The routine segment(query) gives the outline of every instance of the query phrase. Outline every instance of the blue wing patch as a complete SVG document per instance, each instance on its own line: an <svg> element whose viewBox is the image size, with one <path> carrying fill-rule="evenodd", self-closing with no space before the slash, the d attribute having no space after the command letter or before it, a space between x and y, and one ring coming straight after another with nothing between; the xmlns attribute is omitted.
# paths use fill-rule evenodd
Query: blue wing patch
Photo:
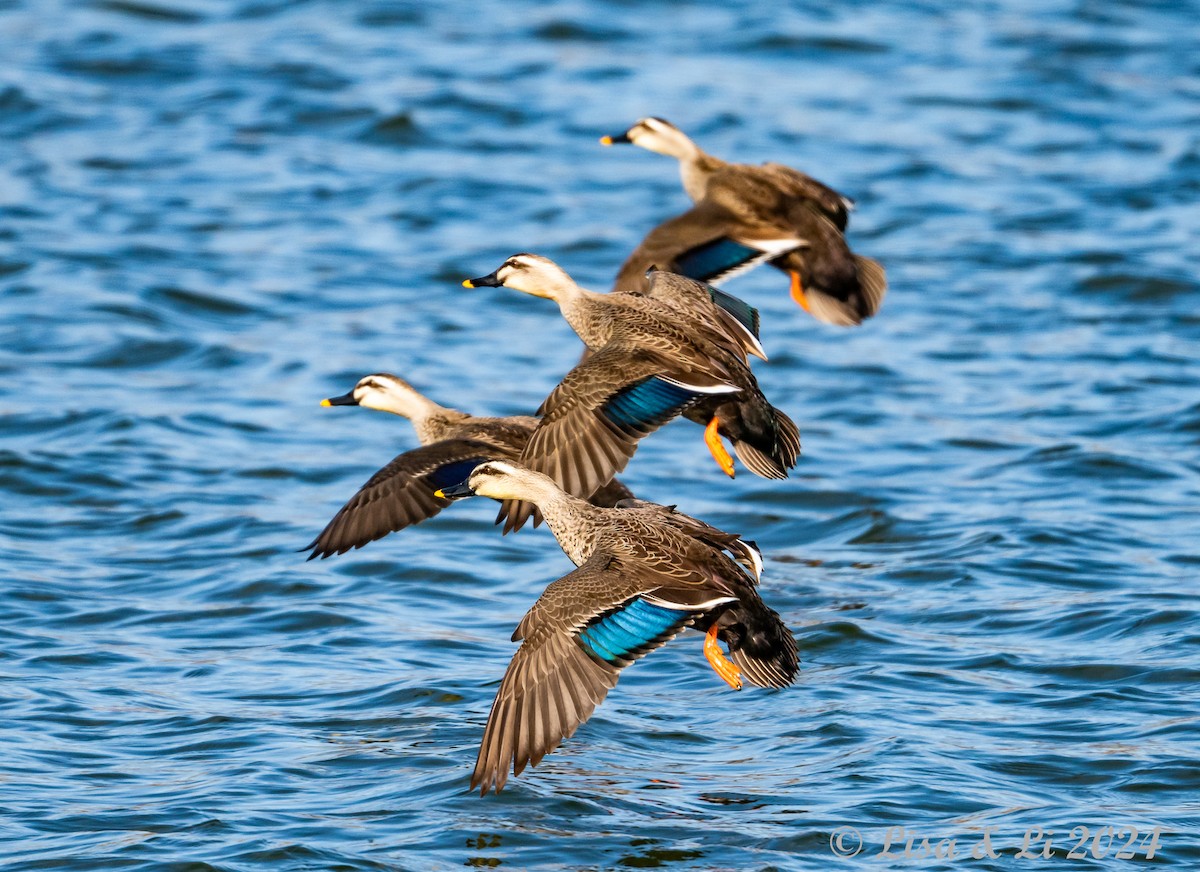
<svg viewBox="0 0 1200 872"><path fill-rule="evenodd" d="M492 458L481 457L471 459L455 461L442 466L425 475L424 480L429 487L433 490L451 487L464 482L476 467Z"/></svg>
<svg viewBox="0 0 1200 872"><path fill-rule="evenodd" d="M601 408L602 413L614 424L620 427L644 428L661 426L685 408L699 393L664 380L656 376L651 376L641 381L623 388L608 399Z"/></svg>
<svg viewBox="0 0 1200 872"><path fill-rule="evenodd" d="M653 605L640 598L635 598L616 610L594 621L579 634L580 641L596 656L611 663L632 659L657 640L676 631L691 618L691 613Z"/></svg>
<svg viewBox="0 0 1200 872"><path fill-rule="evenodd" d="M763 252L734 241L722 238L698 246L680 255L675 261L676 271L690 278L701 281L707 281L723 275L763 256Z"/></svg>

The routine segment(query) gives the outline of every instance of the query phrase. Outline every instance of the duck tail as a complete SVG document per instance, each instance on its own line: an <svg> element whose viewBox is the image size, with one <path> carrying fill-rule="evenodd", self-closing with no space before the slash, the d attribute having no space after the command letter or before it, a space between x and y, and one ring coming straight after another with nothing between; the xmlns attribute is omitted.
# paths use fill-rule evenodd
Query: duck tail
<svg viewBox="0 0 1200 872"><path fill-rule="evenodd" d="M888 288L886 273L882 265L876 260L854 254L854 260L857 268L860 287L860 303L859 312L862 319L872 317L879 311Z"/></svg>
<svg viewBox="0 0 1200 872"><path fill-rule="evenodd" d="M777 431L777 443L781 460L788 469L794 467L801 453L800 433L796 424L783 411L773 407Z"/></svg>
<svg viewBox="0 0 1200 872"><path fill-rule="evenodd" d="M782 689L792 684L798 671L799 660L794 638L788 634L792 648L780 651L767 658L760 658L742 650L737 650L730 653L730 658L749 682L757 686L767 688Z"/></svg>
<svg viewBox="0 0 1200 872"><path fill-rule="evenodd" d="M771 418L762 429L767 438L756 439L757 445L742 438L733 439L733 444L737 456L750 471L763 478L774 479L786 478L790 469L795 466L801 451L799 430L793 421L783 412L771 407Z"/></svg>
<svg viewBox="0 0 1200 872"><path fill-rule="evenodd" d="M799 655L795 638L778 614L755 597L755 601L743 601L733 608L726 619L733 622L722 633L730 648L729 657L751 683L764 688L783 688L792 684L799 670Z"/></svg>
<svg viewBox="0 0 1200 872"><path fill-rule="evenodd" d="M778 460L748 442L736 439L732 444L739 459L751 472L760 477L770 479L782 479L788 476L787 468L781 465Z"/></svg>
<svg viewBox="0 0 1200 872"><path fill-rule="evenodd" d="M853 275L846 275L846 281L835 288L826 288L817 282L804 288L805 306L817 320L837 326L856 326L877 313L887 292L887 280L884 268L874 259L851 254L855 268Z"/></svg>

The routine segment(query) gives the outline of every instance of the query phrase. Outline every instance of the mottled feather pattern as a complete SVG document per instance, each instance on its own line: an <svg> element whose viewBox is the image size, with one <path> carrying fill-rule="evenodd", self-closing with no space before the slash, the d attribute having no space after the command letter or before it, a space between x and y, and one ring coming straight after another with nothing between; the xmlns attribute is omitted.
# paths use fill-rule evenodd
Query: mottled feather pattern
<svg viewBox="0 0 1200 872"><path fill-rule="evenodd" d="M630 562L675 585L716 585L727 590L727 583L722 578L753 584L754 580L722 550L739 537L722 531L687 515L652 503L637 501L630 507L607 510L578 506L559 523L557 518L548 519L552 530L572 560L578 563L586 561L600 548L604 548L613 560Z"/></svg>
<svg viewBox="0 0 1200 872"><path fill-rule="evenodd" d="M742 360L746 360L747 353L767 359L759 340L759 314L756 309L739 299L699 280L671 272L657 271L648 276L644 296L663 302L672 307L675 325L686 325L692 331L696 330L711 343L713 333L723 334L719 342L726 342L732 348L740 346L743 351Z"/></svg>
<svg viewBox="0 0 1200 872"><path fill-rule="evenodd" d="M565 495L544 506L547 523L578 568L549 586L517 626L512 640L522 642L504 677L490 712L471 785L484 793L503 788L510 771L517 775L574 733L616 683L620 671L701 619L703 627L717 622L718 636L730 646L730 657L750 682L765 687L781 687L792 682L798 663L794 638L776 614L761 602L754 578L727 555L741 539L668 507L632 499L613 509L601 509Z"/></svg>
<svg viewBox="0 0 1200 872"><path fill-rule="evenodd" d="M625 467L636 449L637 441L667 421L666 417L638 424L617 424L600 411L613 395L641 380L655 375L698 387L735 388L740 391L737 403L702 395L680 406L674 414L684 413L696 421L695 407L714 410L700 422L705 424L719 408L719 431L729 439L756 443L749 468L757 474L783 478L797 458L778 437L775 410L763 396L746 361L745 335L737 334L715 314L720 311L706 291L671 291L679 281L654 275L653 282L669 282L662 289L669 296L692 296L698 305L689 307L637 294L585 294L563 305L563 313L593 352L564 378L538 410L543 419L519 460L529 468L549 475L570 494L584 497ZM520 528L533 511L532 506L515 502L504 505L505 531Z"/></svg>
<svg viewBox="0 0 1200 872"><path fill-rule="evenodd" d="M425 477L449 465L457 465L467 461L478 463L493 459L516 459L514 450L479 441L452 439L417 448L398 456L372 476L336 514L317 537L302 550L312 550L309 558L327 557L361 547L390 533L431 518L448 505L449 501L435 496L434 491L444 483L431 484Z"/></svg>
<svg viewBox="0 0 1200 872"><path fill-rule="evenodd" d="M682 160L685 187L695 203L691 209L654 227L620 268L613 289L638 291L645 288L644 272L652 265L707 281L723 281L765 262L800 277L807 310L820 321L850 327L877 313L887 288L884 270L874 261L865 262L852 253L844 236L852 201L835 190L799 171L777 163L755 165L727 163L701 152L695 158ZM770 246L788 238L796 246L788 252ZM758 247L764 254L756 259L741 249Z"/></svg>
<svg viewBox="0 0 1200 872"><path fill-rule="evenodd" d="M619 507L634 513L643 512L654 524L673 526L688 536L719 550L723 550L749 573L753 581L757 582L762 560L756 544L744 540L737 534L725 532L705 522L678 511L674 506L665 506L651 502L635 499L621 501Z"/></svg>
<svg viewBox="0 0 1200 872"><path fill-rule="evenodd" d="M671 296L661 299L638 294L589 295L573 304L572 326L593 352L613 342L622 342L630 346L658 351L674 363L702 372L709 370L716 362L709 360L706 352L712 348L725 348L736 356L741 340L729 334L717 318L711 298L698 300L695 306L683 305ZM654 275L652 282L665 280Z"/></svg>
<svg viewBox="0 0 1200 872"><path fill-rule="evenodd" d="M684 413L692 420L705 425L712 417L718 417L721 435L732 440L739 456L753 473L768 478L784 478L800 454L799 431L788 417L774 408L762 393L746 361L744 337L710 316L718 308L709 299L707 314L693 314L690 321L682 316L669 328L659 328L656 334L644 334L641 329L644 322L634 319L621 326L622 335L644 345L655 343L679 358L687 352L697 355L710 366L718 367L725 381L742 389L736 396L712 396L699 398ZM678 327L683 322L701 338L704 352L700 351ZM687 377L694 382L696 376L692 374Z"/></svg>
<svg viewBox="0 0 1200 872"><path fill-rule="evenodd" d="M838 229L844 233L847 227L850 209L853 201L830 187L807 175L788 166L773 162L767 162L756 168L749 165L739 165L751 171L757 169L763 174L763 178L776 185L780 191L785 191L790 199L795 200L808 201L814 204L835 223Z"/></svg>
<svg viewBox="0 0 1200 872"><path fill-rule="evenodd" d="M474 465L489 460L517 460L540 421L531 415L502 418L477 417L441 407L435 413L412 421L418 435L427 444L399 455L372 476L335 515L318 536L302 550L312 551L308 559L342 554L437 515L450 502L434 495L434 491L464 481ZM598 487L597 505L610 505L631 495L627 488L610 477ZM542 522L539 512L530 513L535 526ZM508 514L502 509L496 523L507 521Z"/></svg>
<svg viewBox="0 0 1200 872"><path fill-rule="evenodd" d="M661 419L619 424L604 415L602 408L620 390L647 378L664 373L672 374L689 383L721 383L720 374L693 371L660 354L614 341L574 367L541 405L542 421L519 457L522 465L548 475L573 496L588 496L622 470L636 451L638 441L666 421ZM515 501L507 506L506 528L518 529L533 512L533 506ZM693 403L694 399L681 403L675 415Z"/></svg>

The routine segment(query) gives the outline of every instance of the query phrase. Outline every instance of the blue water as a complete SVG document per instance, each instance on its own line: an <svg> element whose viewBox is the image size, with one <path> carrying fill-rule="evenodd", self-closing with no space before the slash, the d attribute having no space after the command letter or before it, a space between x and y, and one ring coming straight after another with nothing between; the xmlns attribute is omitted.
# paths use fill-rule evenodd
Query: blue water
<svg viewBox="0 0 1200 872"><path fill-rule="evenodd" d="M1159 865L1200 868L1200 461L1200 216L1200 33L1193 3L841 3L808 10L712 1L650 8L623 0L454 4L2 0L0 7L0 613L0 862L5 869L336 870L525 869L1144 868L1148 833L1160 826ZM394 370L445 403L483 414L529 413L577 358L578 344L547 300L457 286L517 251L541 252L600 289L648 228L686 205L668 159L595 142L649 113L671 118L718 156L801 167L857 199L851 242L887 266L892 287L880 317L850 332L814 323L787 299L785 277L764 268L727 286L761 307L769 363L755 366L766 392L802 426L805 456L789 481L725 480L688 422L672 424L645 442L625 477L637 492L758 540L766 556L763 595L797 632L804 668L787 692L729 691L709 670L691 633L636 664L577 736L494 798L467 793L468 778L515 624L545 584L571 568L545 529L500 538L483 499L342 558L306 563L297 551L375 469L416 441L404 421L364 410L317 407L368 372ZM922 838L975 845L989 826L998 859L918 857ZM1052 831L1052 860L1016 856L1027 828ZM1137 859L1114 859L1116 828L1133 826Z"/></svg>

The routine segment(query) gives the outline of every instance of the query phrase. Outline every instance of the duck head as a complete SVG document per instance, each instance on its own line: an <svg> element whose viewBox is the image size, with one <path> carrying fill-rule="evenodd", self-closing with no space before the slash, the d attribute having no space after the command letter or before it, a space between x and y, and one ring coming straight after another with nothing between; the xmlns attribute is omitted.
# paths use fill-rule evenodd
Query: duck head
<svg viewBox="0 0 1200 872"><path fill-rule="evenodd" d="M698 152L698 148L682 131L666 120L656 117L646 117L638 121L624 133L611 136L602 137L600 141L603 145L624 144L633 144L650 151L670 156L682 161L694 158Z"/></svg>
<svg viewBox="0 0 1200 872"><path fill-rule="evenodd" d="M464 483L438 491L435 495L452 500L476 496L484 496L499 500L520 499L537 502L539 498L561 490L549 477L526 468L502 461L488 461L476 467Z"/></svg>
<svg viewBox="0 0 1200 872"><path fill-rule="evenodd" d="M392 413L410 419L418 418L425 413L430 405L430 401L403 379L388 373L377 373L362 377L351 391L343 395L321 400L321 406L359 406Z"/></svg>
<svg viewBox="0 0 1200 872"><path fill-rule="evenodd" d="M491 287L506 287L532 295L560 301L578 292L578 286L564 270L548 258L528 253L519 253L511 256L494 272L486 276L464 280L463 286L468 288Z"/></svg>

